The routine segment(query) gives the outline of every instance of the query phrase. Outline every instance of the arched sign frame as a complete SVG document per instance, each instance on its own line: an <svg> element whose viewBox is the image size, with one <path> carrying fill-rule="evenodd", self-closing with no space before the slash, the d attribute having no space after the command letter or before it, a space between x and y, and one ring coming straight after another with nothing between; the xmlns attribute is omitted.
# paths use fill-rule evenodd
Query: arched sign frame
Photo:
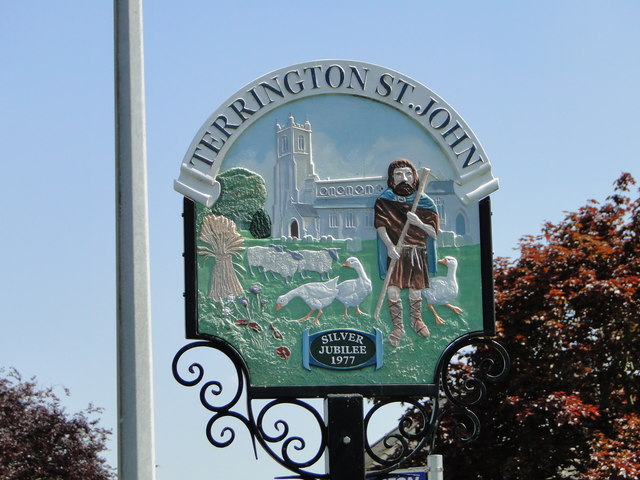
<svg viewBox="0 0 640 480"><path fill-rule="evenodd" d="M226 426L219 435L232 431L231 439L215 438L214 426L224 419L240 419L266 451L284 466L304 476L327 479L327 475L310 473L306 468L318 461L327 445L332 450L331 431L316 412L321 438L319 450L306 461L293 460L288 451L298 441L304 447L304 440L289 436L287 422L280 420L274 424L284 426L284 432L268 433L263 425L264 414L276 405L286 401L308 411L316 411L298 398L327 397L343 394L388 398L381 405L391 402L410 402L422 417L422 429L408 432L404 418L398 426L399 433L391 435L403 444L398 456L388 460L377 457L365 438L365 451L381 465L380 473L388 472L409 459L433 439L438 422L445 416L462 417L468 433L464 440L474 439L479 429L479 422L471 410L485 395L484 381L494 382L503 379L509 368L509 357L499 344L488 338L495 335L493 297L490 194L498 189L498 181L493 175L487 156L475 135L455 110L427 87L401 73L369 63L341 60L323 60L302 63L276 70L250 83L230 97L204 123L193 139L181 164L179 177L173 187L184 196L186 337L197 341L182 348L174 359L173 372L176 379L185 386L200 386L200 401L213 415L207 427L207 437L213 445L224 447L233 442L233 430ZM214 206L219 199L223 189L218 178L226 158L243 135L262 118L295 100L344 96L369 100L391 108L413 121L435 142L446 160L447 184L439 182L464 207L470 208L479 224L478 243L478 261L481 274L478 280L480 328L463 331L440 352L430 382L387 383L279 385L253 384L251 371L241 351L223 337L202 331L199 324L199 306L203 300L199 292L199 211ZM447 386L449 363L460 349L477 344L490 348L495 358L490 362L491 368L481 371L468 384L476 394L472 400L462 399ZM231 359L237 371L236 391L228 401L215 401L224 389L219 380L205 381L205 368L197 361L190 363L185 373L186 356L200 348L220 350ZM336 329L305 336L319 340L318 335L366 335L361 331L350 329ZM253 411L253 399L277 398L255 415ZM310 123L296 124L291 115L288 126L311 132ZM294 224L303 229L296 217L282 219L290 233ZM285 147L305 149L305 138L298 142L290 141ZM430 408L418 403L413 398L419 396L430 397ZM245 413L236 412L243 394L247 398ZM452 408L440 409L440 399L444 394ZM329 187L318 186L316 192L330 192ZM364 192L364 187L357 185L351 191ZM370 335L373 341L382 334L378 331ZM274 443L282 446L280 453L274 448ZM365 419L366 425L376 406ZM308 352L308 343L302 347Z"/></svg>

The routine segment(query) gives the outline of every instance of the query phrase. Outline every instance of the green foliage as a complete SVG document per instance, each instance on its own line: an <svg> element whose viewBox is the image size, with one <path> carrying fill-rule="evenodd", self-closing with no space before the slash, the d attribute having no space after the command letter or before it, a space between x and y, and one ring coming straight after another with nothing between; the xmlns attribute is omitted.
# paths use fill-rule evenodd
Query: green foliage
<svg viewBox="0 0 640 480"><path fill-rule="evenodd" d="M219 174L215 179L221 184L221 192L220 196L216 202L211 208L211 212L218 215L222 215L233 220L243 228L245 224L249 223L256 212L262 209L265 203L267 196L266 186L263 178L258 174L243 168L235 167Z"/></svg>
<svg viewBox="0 0 640 480"><path fill-rule="evenodd" d="M114 478L114 473L99 454L106 449L105 443L110 432L98 426L98 420L90 418L100 410L91 406L84 411L71 415L64 410L56 393L50 388L40 389L33 380L24 381L16 371L12 369L6 377L0 377L0 478L9 480L106 480Z"/></svg>
<svg viewBox="0 0 640 480"><path fill-rule="evenodd" d="M258 239L269 238L271 234L271 221L267 213L264 209L259 209L261 210L256 211L251 220L249 228L250 233L253 237Z"/></svg>
<svg viewBox="0 0 640 480"><path fill-rule="evenodd" d="M520 244L520 258L513 262L503 258L496 261L495 276L498 341L507 348L512 361L512 369L506 382L497 386L483 407L476 409L482 426L479 439L469 444L457 445L450 428L444 428L436 453L444 453L446 479L548 479L565 478L597 480L640 479L640 416L638 412L638 396L640 392L640 355L638 317L640 302L640 199L630 199L628 193L635 180L628 174L623 174L615 183L614 193L602 204L592 201L557 224L546 223L540 235L522 237ZM470 363L460 362L456 375L459 382L470 365L478 361L471 355Z"/></svg>

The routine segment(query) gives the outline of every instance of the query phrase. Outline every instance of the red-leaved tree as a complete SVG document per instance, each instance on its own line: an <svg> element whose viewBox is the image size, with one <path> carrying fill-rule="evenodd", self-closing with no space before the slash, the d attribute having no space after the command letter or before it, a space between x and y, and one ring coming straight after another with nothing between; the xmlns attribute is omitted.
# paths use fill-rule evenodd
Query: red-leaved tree
<svg viewBox="0 0 640 480"><path fill-rule="evenodd" d="M625 172L615 183L614 191L603 204L593 200L558 223L546 223L540 235L521 238L519 259L497 259L495 267L496 308L498 340L508 351L513 365L506 381L490 388L486 403L476 409L481 425L480 437L475 442L464 444L457 443L446 423L435 452L445 454L445 478L454 480L547 479L615 480L640 478L640 327L640 199L631 193L635 180ZM459 375L470 364L463 362L458 367Z"/></svg>
<svg viewBox="0 0 640 480"><path fill-rule="evenodd" d="M13 370L0 377L0 480L106 480L114 478L113 470L100 455L106 448L105 442L110 432L98 425L98 420L92 417L100 410L90 406L87 410L69 416L61 405L59 398L51 388L39 388L33 380L23 381L17 371ZM6 373L0 369L0 374Z"/></svg>

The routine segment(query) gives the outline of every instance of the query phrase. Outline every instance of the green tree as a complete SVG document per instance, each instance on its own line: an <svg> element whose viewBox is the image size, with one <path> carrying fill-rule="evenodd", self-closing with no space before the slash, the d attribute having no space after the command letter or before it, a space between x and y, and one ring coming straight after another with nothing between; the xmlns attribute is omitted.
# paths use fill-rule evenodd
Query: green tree
<svg viewBox="0 0 640 480"><path fill-rule="evenodd" d="M256 212L264 207L267 195L266 186L263 178L258 174L247 169L235 167L219 174L215 179L221 184L221 192L220 196L216 202L211 208L211 212L217 215L222 215L235 221L240 228L247 228L249 223Z"/></svg>
<svg viewBox="0 0 640 480"><path fill-rule="evenodd" d="M91 406L85 410L70 416L60 404L60 400L51 388L40 389L33 380L24 381L16 371L12 369L5 378L0 377L0 480L106 480L114 478L114 472L100 455L106 448L105 444L110 431L98 426L98 419L92 419L99 410Z"/></svg>
<svg viewBox="0 0 640 480"><path fill-rule="evenodd" d="M271 233L271 221L267 213L264 209L259 209L261 210L256 211L252 218L250 223L249 230L251 234L254 238L266 238L270 237Z"/></svg>
<svg viewBox="0 0 640 480"><path fill-rule="evenodd" d="M520 257L516 260L498 259L495 268L496 310L499 342L506 347L513 363L507 381L492 388L485 404L476 410L482 426L479 439L468 444L458 444L446 424L435 452L445 454L445 477L449 479L554 479L611 480L640 478L640 351L638 314L640 305L640 200L629 196L630 188L636 183L630 174L623 174L615 183L614 193L601 204L592 200L576 212L568 213L562 222L545 224L540 235L523 237L520 242ZM479 361L473 356L458 365L457 375L462 378L465 369Z"/></svg>

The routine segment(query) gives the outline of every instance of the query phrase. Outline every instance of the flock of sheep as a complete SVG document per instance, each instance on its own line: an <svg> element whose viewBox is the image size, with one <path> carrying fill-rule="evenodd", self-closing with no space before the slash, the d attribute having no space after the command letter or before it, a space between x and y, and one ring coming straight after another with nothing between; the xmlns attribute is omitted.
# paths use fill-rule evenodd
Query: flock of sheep
<svg viewBox="0 0 640 480"><path fill-rule="evenodd" d="M327 248L320 250L288 250L281 246L274 245L269 247L257 246L249 247L246 252L249 271L252 275L256 275L252 269L257 268L262 270L266 280L270 280L268 275L280 275L286 284L290 283L296 273L300 273L303 279L308 272L317 272L321 279L328 279L334 261L338 260L338 248Z"/></svg>

